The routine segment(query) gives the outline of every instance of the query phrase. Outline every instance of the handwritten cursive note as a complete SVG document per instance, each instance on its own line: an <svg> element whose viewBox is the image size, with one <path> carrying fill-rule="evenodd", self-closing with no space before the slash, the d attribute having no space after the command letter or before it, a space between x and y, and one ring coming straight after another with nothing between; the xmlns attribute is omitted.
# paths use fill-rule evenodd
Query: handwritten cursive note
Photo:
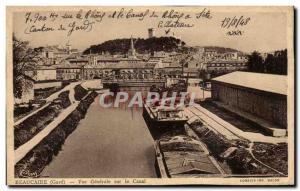
<svg viewBox="0 0 300 191"><path fill-rule="evenodd" d="M24 32L26 34L38 33L42 32L65 31L67 36L70 36L76 32L88 32L92 31L97 24L102 23L105 19L112 20L135 20L138 22L142 22L146 19L151 19L155 22L157 22L157 28L166 28L167 31L171 28L190 28L194 27L196 23L200 20L205 19L212 19L212 15L210 9L206 8L200 8L198 12L189 13L174 9L175 8L163 11L159 11L147 9L141 11L134 10L134 8L115 8L117 9L109 12L96 9L84 10L81 9L77 11L69 12L52 12L48 13L42 12L26 12L24 16L24 21L26 25Z"/></svg>

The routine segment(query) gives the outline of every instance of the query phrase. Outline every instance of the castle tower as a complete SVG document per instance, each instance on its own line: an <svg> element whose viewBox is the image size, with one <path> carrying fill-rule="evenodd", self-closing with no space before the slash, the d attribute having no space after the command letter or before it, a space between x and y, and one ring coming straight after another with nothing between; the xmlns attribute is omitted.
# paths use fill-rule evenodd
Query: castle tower
<svg viewBox="0 0 300 191"><path fill-rule="evenodd" d="M148 38L151 38L155 36L155 32L154 28L149 28L148 31Z"/></svg>

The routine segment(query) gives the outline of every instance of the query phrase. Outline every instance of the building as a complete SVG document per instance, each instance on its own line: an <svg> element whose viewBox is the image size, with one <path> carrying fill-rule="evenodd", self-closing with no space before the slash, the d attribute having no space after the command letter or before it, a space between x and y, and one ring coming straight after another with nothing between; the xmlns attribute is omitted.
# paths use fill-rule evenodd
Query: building
<svg viewBox="0 0 300 191"><path fill-rule="evenodd" d="M40 50L40 58L45 59L53 59L64 58L71 54L78 53L78 50L76 49L72 49L70 43L69 45L69 41L65 46L61 46L57 45L41 47Z"/></svg>
<svg viewBox="0 0 300 191"><path fill-rule="evenodd" d="M94 56L89 58L89 62L86 64L84 64L83 70L84 68L83 75L84 79L94 79L111 77L114 75L113 70L115 71L118 67L122 67L121 68L127 64L127 65L131 65L137 68L141 65L139 63L145 62L143 60L136 58L117 58L105 56Z"/></svg>
<svg viewBox="0 0 300 191"><path fill-rule="evenodd" d="M211 79L212 87L212 99L224 105L228 108L232 108L241 114L245 113L246 118L256 119L253 121L264 121L259 123L269 124L282 128L287 128L287 76L281 75L266 74L246 72L234 72Z"/></svg>
<svg viewBox="0 0 300 191"><path fill-rule="evenodd" d="M93 56L89 58L89 60L88 64L84 65L83 70L84 68L83 74L83 78L86 79L95 79L106 78L112 75L112 71L109 67L109 66L117 64L121 61L120 60L116 58L114 58L110 56Z"/></svg>
<svg viewBox="0 0 300 191"><path fill-rule="evenodd" d="M210 61L206 62L203 64L203 68L205 71L213 76L217 76L223 74L229 73L235 71L243 71L247 70L248 67L247 62L246 62L242 60L213 60L215 61Z"/></svg>
<svg viewBox="0 0 300 191"><path fill-rule="evenodd" d="M71 65L80 66L81 66L85 65L89 63L89 59L87 58L77 57L79 58L75 58L67 59L67 60Z"/></svg>
<svg viewBox="0 0 300 191"><path fill-rule="evenodd" d="M32 77L36 80L34 81L39 81L56 80L57 78L56 71L56 67L54 66L42 66L38 65L34 71L34 76Z"/></svg>
<svg viewBox="0 0 300 191"><path fill-rule="evenodd" d="M175 62L168 60L160 60L155 64L154 71L156 78L166 77L169 78L180 78L182 75L182 69L181 65L177 62ZM148 60L152 62L154 61L152 60Z"/></svg>
<svg viewBox="0 0 300 191"><path fill-rule="evenodd" d="M199 56L197 53L196 55L194 55L191 57L190 58L187 63L187 66L188 68L192 68L203 69L204 63L205 63L203 59L200 57Z"/></svg>
<svg viewBox="0 0 300 191"><path fill-rule="evenodd" d="M183 76L186 78L199 78L200 76L200 72L198 68L184 68L183 72Z"/></svg>
<svg viewBox="0 0 300 191"><path fill-rule="evenodd" d="M244 53L239 51L231 50L226 50L226 48L220 49L219 50L215 48L205 48L201 49L200 47L196 47L196 55L197 55L202 59L206 61L216 61L214 60L223 61L247 61L247 54Z"/></svg>
<svg viewBox="0 0 300 191"><path fill-rule="evenodd" d="M98 67L94 67L89 65L84 67L84 75L87 79L104 78L108 78L127 79L144 79L153 78L153 70L154 66L152 64L145 62L141 61L137 63L135 62L130 62L130 60L123 60L115 64L105 65L101 67L97 66Z"/></svg>
<svg viewBox="0 0 300 191"><path fill-rule="evenodd" d="M57 76L57 80L65 81L72 80L79 80L83 78L83 65L75 64L70 63L70 62L66 60L64 61L56 67Z"/></svg>
<svg viewBox="0 0 300 191"><path fill-rule="evenodd" d="M195 46L194 48L196 49L196 53L202 55L205 53L205 48L200 46Z"/></svg>
<svg viewBox="0 0 300 191"><path fill-rule="evenodd" d="M212 49L205 49L204 55L207 60L211 60L216 58L217 54L218 54L216 50Z"/></svg>
<svg viewBox="0 0 300 191"><path fill-rule="evenodd" d="M153 58L158 58L162 59L169 58L170 53L163 51L154 51L152 57Z"/></svg>

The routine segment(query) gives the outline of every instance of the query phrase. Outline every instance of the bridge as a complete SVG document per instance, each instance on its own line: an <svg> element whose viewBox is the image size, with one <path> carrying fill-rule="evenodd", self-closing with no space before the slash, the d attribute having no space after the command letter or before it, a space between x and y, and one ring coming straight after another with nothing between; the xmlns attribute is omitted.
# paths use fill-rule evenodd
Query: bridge
<svg viewBox="0 0 300 191"><path fill-rule="evenodd" d="M167 80L165 79L156 79L153 78L149 79L102 79L103 86L106 87L114 84L118 84L119 87L150 87L154 85L157 87L165 87Z"/></svg>

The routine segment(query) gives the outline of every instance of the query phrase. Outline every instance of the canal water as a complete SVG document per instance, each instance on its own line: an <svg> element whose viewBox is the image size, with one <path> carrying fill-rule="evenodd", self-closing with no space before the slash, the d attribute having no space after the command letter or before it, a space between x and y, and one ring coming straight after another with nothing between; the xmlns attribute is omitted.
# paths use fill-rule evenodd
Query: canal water
<svg viewBox="0 0 300 191"><path fill-rule="evenodd" d="M142 116L142 108L104 108L99 105L99 95L87 111L85 118L81 120L74 132L67 138L60 152L53 160L43 171L41 177L62 178L115 178L152 178L156 177L154 165L155 161L155 153L153 145L154 141L149 132L146 124Z"/></svg>

